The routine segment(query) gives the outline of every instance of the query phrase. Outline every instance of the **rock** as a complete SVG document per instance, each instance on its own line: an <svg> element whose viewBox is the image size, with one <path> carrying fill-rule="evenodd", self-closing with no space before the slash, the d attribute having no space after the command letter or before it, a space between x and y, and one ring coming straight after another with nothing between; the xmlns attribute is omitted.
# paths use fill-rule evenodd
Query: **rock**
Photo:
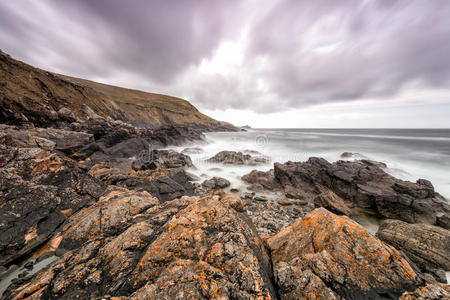
<svg viewBox="0 0 450 300"><path fill-rule="evenodd" d="M269 200L266 196L262 195L253 195L255 196L251 198L255 201L263 202L267 202Z"/></svg>
<svg viewBox="0 0 450 300"><path fill-rule="evenodd" d="M276 202L280 205L285 206L289 206L293 204L294 202L292 200L284 199L280 199Z"/></svg>
<svg viewBox="0 0 450 300"><path fill-rule="evenodd" d="M443 277L435 272L441 269L450 272L450 258L449 254L450 248L450 231L439 227L425 224L410 224L397 220L386 220L380 226L376 235L385 242L404 252L423 272L431 273L439 281L446 283L445 273Z"/></svg>
<svg viewBox="0 0 450 300"><path fill-rule="evenodd" d="M230 182L226 179L219 177L213 177L213 178L203 181L201 185L202 185L203 188L210 189L221 189L230 186Z"/></svg>
<svg viewBox="0 0 450 300"><path fill-rule="evenodd" d="M242 176L241 179L245 182L252 184L252 190L261 190L265 189L271 191L275 190L279 190L281 188L280 184L276 181L274 175L273 170L268 171L266 172L255 170L254 170L249 173Z"/></svg>
<svg viewBox="0 0 450 300"><path fill-rule="evenodd" d="M186 195L190 196L194 194L194 188L187 175L185 170L178 168L174 168L172 169L162 169L139 171L120 172L109 175L110 176L105 175L103 178L103 182L108 185L115 185L129 189L144 190L156 197L162 202L174 199Z"/></svg>
<svg viewBox="0 0 450 300"><path fill-rule="evenodd" d="M125 224L107 221L111 212L115 216L114 209L105 211L102 233L97 231L90 238L87 230L69 232L82 232L83 239L88 238L80 247L67 252L49 266L24 283L17 282L8 288L4 297L9 298L43 297L48 298L92 298L99 299L113 297L123 297L120 299L212 299L276 299L276 293L270 278L270 259L261 240L246 217L231 206L235 199L231 201L219 196L201 197L185 197L160 204L156 204L132 216L124 216L129 219ZM108 197L103 200L105 209L122 201L123 194L116 197ZM82 225L84 218L73 222ZM155 202L149 195L150 203ZM79 217L87 216L80 213Z"/></svg>
<svg viewBox="0 0 450 300"><path fill-rule="evenodd" d="M433 187L429 181L419 180L415 183L400 180L386 173L382 168L384 164L366 160L348 161L338 161L332 164L321 158L311 158L305 162L288 162L284 164L274 163L274 178L280 183L286 194L295 198L307 199L312 201L325 190L330 190L340 197L352 203L353 206L373 211L385 218L399 219L411 223L423 223L442 226L448 229L448 223L444 216L450 215L450 207L442 196L435 192Z"/></svg>
<svg viewBox="0 0 450 300"><path fill-rule="evenodd" d="M263 164L269 162L269 158L262 156L253 157L249 154L243 154L242 152L228 151L222 151L207 160L209 162L213 162L226 164L243 165L254 165Z"/></svg>
<svg viewBox="0 0 450 300"><path fill-rule="evenodd" d="M31 252L48 239L65 220L83 207L96 201L104 189L103 183L94 178L78 167L74 161L37 148L13 148L6 146L2 146L4 153L14 153L13 158L7 161L0 169L0 232L0 265L8 264L18 258Z"/></svg>
<svg viewBox="0 0 450 300"><path fill-rule="evenodd" d="M184 154L171 150L153 150L148 153L145 153L139 157L133 162L132 167L135 170L145 170L150 169L150 170L158 168L163 169L172 168L189 167L193 167L190 157Z"/></svg>
<svg viewBox="0 0 450 300"><path fill-rule="evenodd" d="M32 261L30 261L24 265L24 268L28 270L32 270L34 265L34 262Z"/></svg>
<svg viewBox="0 0 450 300"><path fill-rule="evenodd" d="M59 118L62 120L66 121L70 123L72 122L76 122L77 120L77 119L74 114L71 110L65 107L59 109L57 113Z"/></svg>
<svg viewBox="0 0 450 300"><path fill-rule="evenodd" d="M339 299L343 296L347 299L363 299L388 297L392 298L397 297L406 290L410 290L420 283L417 275L397 250L383 243L369 233L361 226L347 217L337 216L323 208L319 208L310 213L305 217L284 228L274 236L268 239L267 243L271 251L274 275L280 298L285 299L299 299L303 298L316 299Z"/></svg>
<svg viewBox="0 0 450 300"><path fill-rule="evenodd" d="M189 181L200 181L201 179L200 177L190 172L186 172L187 177Z"/></svg>
<svg viewBox="0 0 450 300"><path fill-rule="evenodd" d="M420 287L413 292L405 292L398 300L431 300L446 299L450 299L450 285L441 286L433 284L429 284L424 287Z"/></svg>
<svg viewBox="0 0 450 300"><path fill-rule="evenodd" d="M361 159L365 158L365 156L359 153L345 152L344 152L339 156L342 158L356 158Z"/></svg>
<svg viewBox="0 0 450 300"><path fill-rule="evenodd" d="M339 215L348 215L350 214L350 210L345 204L344 200L338 196L333 192L329 190L318 195L314 200L314 204L318 207L324 207L329 210Z"/></svg>

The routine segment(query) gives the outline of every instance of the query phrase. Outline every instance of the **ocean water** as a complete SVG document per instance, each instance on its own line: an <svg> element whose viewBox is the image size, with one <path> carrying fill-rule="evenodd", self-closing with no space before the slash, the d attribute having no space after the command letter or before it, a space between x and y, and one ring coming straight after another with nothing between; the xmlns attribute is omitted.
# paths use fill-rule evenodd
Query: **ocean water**
<svg viewBox="0 0 450 300"><path fill-rule="evenodd" d="M254 169L267 170L273 168L273 162L304 161L313 156L322 157L331 162L341 159L341 153L346 152L358 153L357 158L365 158L386 163L388 167L387 172L398 178L415 182L419 178L428 179L434 184L435 190L448 199L450 198L450 129L251 129L245 132L215 132L206 134L206 142L202 142L183 146L175 149L179 151L186 147L198 147L202 149L201 153L190 155L196 168L189 170L203 179L215 176L221 176L231 181L233 187L245 189L245 185L239 178ZM250 150L257 151L271 158L271 163L257 166L238 166L209 163L204 161L222 150L245 151Z"/></svg>

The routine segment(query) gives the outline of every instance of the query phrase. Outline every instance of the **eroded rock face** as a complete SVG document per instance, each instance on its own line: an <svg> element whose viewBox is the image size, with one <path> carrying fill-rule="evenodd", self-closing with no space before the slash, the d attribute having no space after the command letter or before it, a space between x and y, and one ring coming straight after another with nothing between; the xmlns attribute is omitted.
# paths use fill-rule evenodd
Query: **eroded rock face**
<svg viewBox="0 0 450 300"><path fill-rule="evenodd" d="M433 284L431 284L424 287L420 287L413 292L405 292L398 300L433 300L446 299L450 299L450 285L441 286Z"/></svg>
<svg viewBox="0 0 450 300"><path fill-rule="evenodd" d="M332 164L321 158L311 158L305 162L288 162L284 164L275 163L274 168L275 179L282 185L287 196L311 201L325 189L329 189L345 200L351 202L354 206L377 212L383 217L402 220L411 223L423 223L447 227L448 223L444 219L450 214L450 207L442 196L435 192L433 187L429 181L421 179L414 183L395 178L383 171L381 163L366 160L354 161L338 161Z"/></svg>
<svg viewBox="0 0 450 300"><path fill-rule="evenodd" d="M249 154L243 154L242 152L228 151L222 151L213 156L206 161L226 164L243 165L255 165L262 164L266 163L270 161L268 157L262 156L252 156Z"/></svg>
<svg viewBox="0 0 450 300"><path fill-rule="evenodd" d="M18 148L0 145L0 168L0 232L0 265L7 264L13 260L31 251L48 239L51 234L70 216L85 206L94 202L100 196L104 189L104 184L88 174L73 161L50 152L39 148Z"/></svg>
<svg viewBox="0 0 450 300"><path fill-rule="evenodd" d="M152 151L145 152L133 162L132 167L135 170L143 170L160 168L161 169L173 168L190 167L194 167L190 157L187 155L170 150L150 150Z"/></svg>
<svg viewBox="0 0 450 300"><path fill-rule="evenodd" d="M398 251L380 241L369 233L361 226L347 217L339 217L323 208L318 208L302 219L298 219L291 225L282 229L279 233L267 240L271 253L275 279L279 289L279 294L282 299L298 299L305 298L328 299L339 299L343 297L350 299L365 299L382 295L394 298L399 296L405 290L410 290L420 283L418 277L411 267Z"/></svg>
<svg viewBox="0 0 450 300"><path fill-rule="evenodd" d="M84 241L80 247L67 252L48 267L20 286L14 285L8 289L6 297L14 299L25 298L76 298L100 298L106 295L127 297L133 299L183 299L187 298L206 299L274 299L276 295L270 279L270 261L262 242L245 216L233 207L243 207L238 203L240 199L232 196L186 197L158 204L153 197L121 189L117 194L107 196L101 200L105 208L103 212L102 230L96 229L95 219L99 217L99 204L82 211L73 217L73 223L85 228L81 230L71 229L63 232L62 246L66 239ZM141 207L122 216L119 213L130 200L132 195L140 196ZM82 225L86 219L93 221L85 222L90 226ZM126 223L121 222L123 218L127 219Z"/></svg>
<svg viewBox="0 0 450 300"><path fill-rule="evenodd" d="M397 220L386 220L381 225L377 233L377 237L389 244L402 251L424 272L433 274L438 281L446 283L445 271L450 271L450 231L439 227L423 224L410 224Z"/></svg>

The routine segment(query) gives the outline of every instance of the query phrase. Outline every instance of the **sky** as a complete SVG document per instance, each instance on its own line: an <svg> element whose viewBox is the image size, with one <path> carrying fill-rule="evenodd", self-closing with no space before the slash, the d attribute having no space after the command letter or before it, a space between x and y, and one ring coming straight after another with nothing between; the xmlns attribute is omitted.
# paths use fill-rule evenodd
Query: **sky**
<svg viewBox="0 0 450 300"><path fill-rule="evenodd" d="M0 1L0 49L18 59L50 71L120 86L185 98L207 115L238 125L269 128L290 128L401 127L450 127L450 0L444 0L206 0L76 0L68 1L46 0Z"/></svg>

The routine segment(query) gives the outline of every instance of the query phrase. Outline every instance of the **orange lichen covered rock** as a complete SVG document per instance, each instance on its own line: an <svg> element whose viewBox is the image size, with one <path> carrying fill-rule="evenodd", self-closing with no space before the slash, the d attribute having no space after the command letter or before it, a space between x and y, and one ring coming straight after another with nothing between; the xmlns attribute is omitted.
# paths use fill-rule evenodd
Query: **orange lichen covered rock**
<svg viewBox="0 0 450 300"><path fill-rule="evenodd" d="M311 298L318 299L338 299L343 296L351 299L369 297L375 297L380 294L395 295L400 295L403 291L411 289L419 283L418 277L410 266L397 250L385 244L369 233L361 226L347 217L337 216L323 208L318 208L302 219L299 219L289 226L284 228L277 234L266 241L271 251L275 279L280 289L279 293L282 298L287 299Z"/></svg>
<svg viewBox="0 0 450 300"><path fill-rule="evenodd" d="M446 299L450 299L450 285L441 286L433 284L431 284L424 287L419 288L413 292L405 292L398 300L431 300Z"/></svg>
<svg viewBox="0 0 450 300"><path fill-rule="evenodd" d="M68 251L48 267L37 274L28 282L11 286L5 296L9 299L30 298L103 298L107 295L124 299L275 299L276 293L271 280L270 260L263 243L255 231L253 226L242 212L242 205L236 196L226 195L211 195L203 197L184 197L162 203L154 203L155 199L145 192L118 190L112 190L96 204L72 216L77 222L69 225L62 233L63 239L61 245L79 235L83 243L65 244L79 247ZM130 215L126 211L122 217L115 213L132 203L146 207ZM102 232L91 222L98 218L99 207L103 207ZM130 203L131 195L139 197L138 201Z"/></svg>

